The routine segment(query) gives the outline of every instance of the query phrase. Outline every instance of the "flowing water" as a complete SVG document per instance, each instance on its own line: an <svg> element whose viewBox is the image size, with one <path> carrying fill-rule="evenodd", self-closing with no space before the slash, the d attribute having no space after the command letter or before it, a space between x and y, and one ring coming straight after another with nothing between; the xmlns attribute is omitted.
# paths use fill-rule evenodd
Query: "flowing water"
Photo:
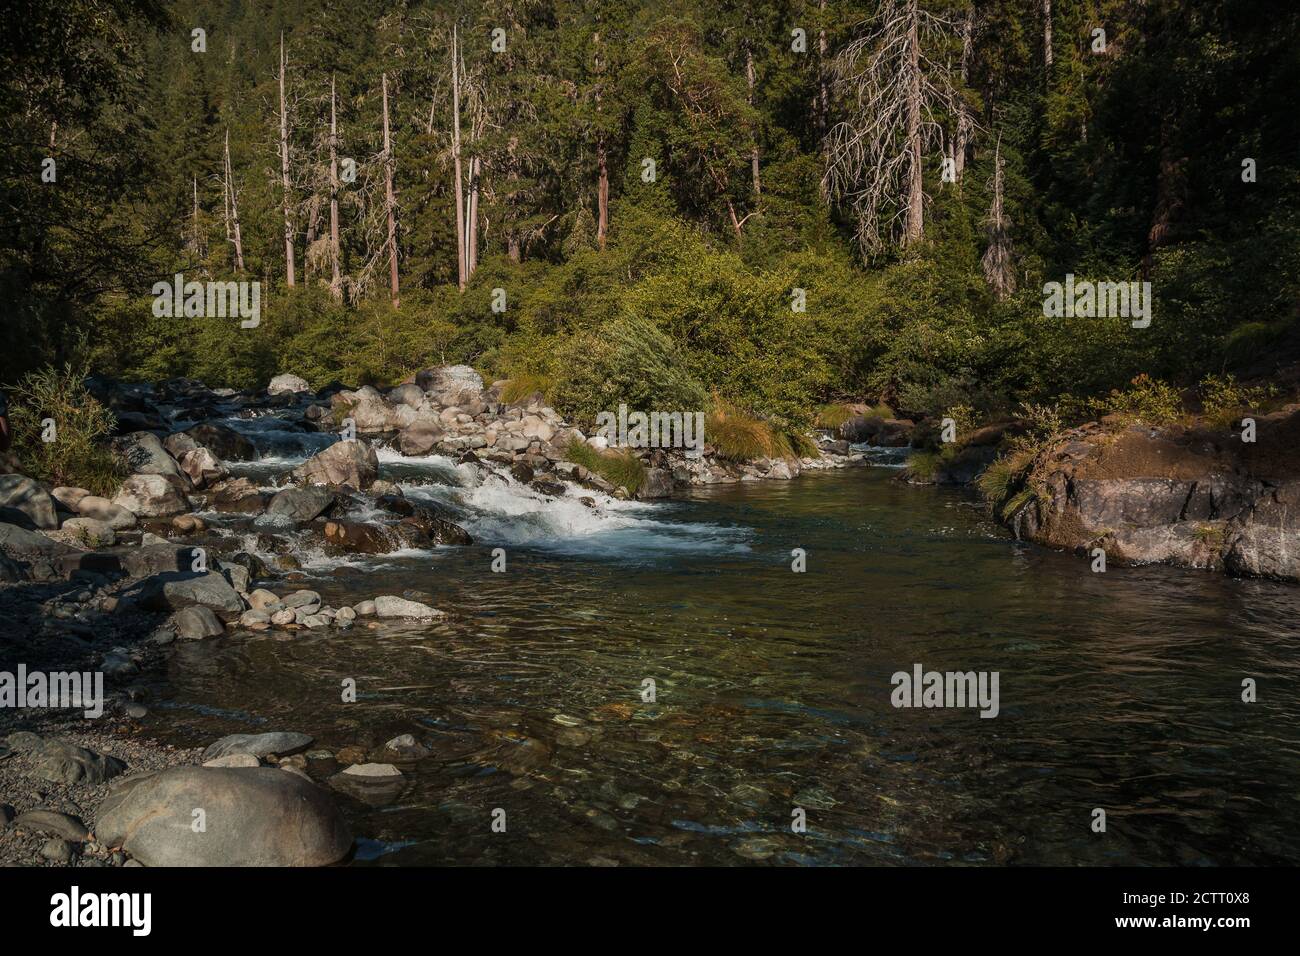
<svg viewBox="0 0 1300 956"><path fill-rule="evenodd" d="M575 487L562 499L545 499L489 470L384 452L381 470L413 499L430 499L454 511L476 545L342 560L302 547L303 581L337 606L383 593L422 592L449 615L439 622L284 634L241 632L179 647L153 692L161 733L195 744L232 731L305 730L324 748L378 747L397 734L412 733L433 752L403 767L400 785L339 798L360 842L355 864L994 864L1256 864L1300 861L1300 588L1160 567L1091 572L1087 560L1012 541L960 492L905 486L890 464L706 489L668 503L624 504ZM891 706L892 673L924 669L999 672L1000 713L984 720L975 709L899 709ZM270 479L311 453L319 436L280 436L269 457L241 470ZM266 447L275 424L239 424ZM1242 703L1242 679L1257 681L1259 702ZM1095 807L1107 811L1106 833L1092 832ZM795 547L806 550L807 571L790 569ZM493 548L505 549L506 571L492 572ZM346 679L356 680L357 702L340 700ZM806 813L806 833L792 832L795 808ZM320 778L337 769L324 762L310 768Z"/></svg>

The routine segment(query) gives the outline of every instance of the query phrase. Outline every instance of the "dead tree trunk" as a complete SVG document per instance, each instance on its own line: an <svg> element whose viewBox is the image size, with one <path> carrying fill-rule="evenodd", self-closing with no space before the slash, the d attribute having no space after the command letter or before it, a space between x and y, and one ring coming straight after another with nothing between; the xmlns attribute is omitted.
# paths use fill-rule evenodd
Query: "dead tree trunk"
<svg viewBox="0 0 1300 956"><path fill-rule="evenodd" d="M607 154L603 131L597 134L598 187L597 204L598 209L597 222L597 240L598 248L604 250L607 241L609 204L609 178ZM600 56L600 36L597 32L592 39L596 46L595 71L599 77L603 75L603 61ZM595 95L595 103L598 117L602 110L601 88L598 80Z"/></svg>
<svg viewBox="0 0 1300 956"><path fill-rule="evenodd" d="M282 33L280 49L279 91L281 172L283 195L284 235L286 263L286 280L289 287L295 286L295 268L292 221L292 200L289 167L289 145L287 108L285 90L286 59L283 34Z"/></svg>
<svg viewBox="0 0 1300 956"><path fill-rule="evenodd" d="M919 18L917 10L917 0L909 0L907 11L908 19L907 26L906 123L907 151L909 155L909 172L907 186L907 210L902 246L907 247L920 240L924 230L922 164L922 103L919 28Z"/></svg>
<svg viewBox="0 0 1300 956"><path fill-rule="evenodd" d="M399 307L399 290L398 257L396 241L396 208L394 188L394 171L395 163L391 144L386 73L382 77L383 127L385 179L385 198L387 221L387 230L390 261L390 289L394 308Z"/></svg>
<svg viewBox="0 0 1300 956"><path fill-rule="evenodd" d="M982 260L982 265L987 284L997 300L1003 301L1015 292L1016 286L1008 222L1004 210L1004 162L1000 159L1000 142L995 151L995 158L991 208L987 222L988 244Z"/></svg>
<svg viewBox="0 0 1300 956"><path fill-rule="evenodd" d="M818 139L821 146L823 165L823 178L830 167L831 159L830 146L827 134L829 125L829 88L826 65L828 45L825 23L825 0L819 0L819 14L818 63L817 67L819 88L816 110ZM829 199L824 178L822 189L824 199Z"/></svg>
<svg viewBox="0 0 1300 956"><path fill-rule="evenodd" d="M480 186L481 157L475 156L470 163L469 189L467 219L467 278L471 280L478 264L478 213Z"/></svg>
<svg viewBox="0 0 1300 956"><path fill-rule="evenodd" d="M963 90L959 91L957 125L954 146L954 178L960 189L971 138L972 122L969 106L963 96L969 80L969 65L973 49L973 12L968 11L963 18L961 26L961 40L962 46L960 64L960 76Z"/></svg>
<svg viewBox="0 0 1300 956"><path fill-rule="evenodd" d="M756 199L761 195L760 166L757 126L752 132L753 140L751 148L752 183ZM748 105L752 108L754 104L755 84L755 71L752 51L747 44L746 51L746 74L748 91L747 96Z"/></svg>
<svg viewBox="0 0 1300 956"><path fill-rule="evenodd" d="M237 204L237 194L233 178L232 166L229 147L229 131L227 127L225 138L224 165L224 184L228 211L227 230L227 237L234 243L235 269L237 273L242 273L244 269L241 229Z"/></svg>
<svg viewBox="0 0 1300 956"><path fill-rule="evenodd" d="M457 32L457 28L453 25L452 52L452 87L453 127L452 148L454 164L457 248L458 252L458 287L462 291L467 287L467 272L465 215L462 173L460 126L460 67Z"/></svg>
<svg viewBox="0 0 1300 956"><path fill-rule="evenodd" d="M336 111L335 78L331 76L331 107L329 148L330 152L330 227L331 295L337 301L341 301L342 293L338 198L339 185L337 159L337 148L338 144Z"/></svg>
<svg viewBox="0 0 1300 956"><path fill-rule="evenodd" d="M1052 35L1052 0L1042 0L1044 22L1043 35L1045 71L1049 78L1053 62Z"/></svg>

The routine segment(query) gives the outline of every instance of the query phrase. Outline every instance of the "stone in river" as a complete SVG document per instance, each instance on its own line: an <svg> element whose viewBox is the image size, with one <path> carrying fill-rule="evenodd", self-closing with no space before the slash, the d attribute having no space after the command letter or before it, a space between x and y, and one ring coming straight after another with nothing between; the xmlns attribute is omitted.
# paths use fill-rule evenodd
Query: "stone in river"
<svg viewBox="0 0 1300 956"><path fill-rule="evenodd" d="M321 866L336 863L350 851L353 840L345 819L326 791L297 775L270 768L176 767L127 781L103 801L94 827L98 840L108 846L118 846L147 866ZM206 830L196 834L191 827L194 808L203 808Z"/></svg>
<svg viewBox="0 0 1300 956"><path fill-rule="evenodd" d="M285 755L303 751L313 743L313 738L305 734L294 732L268 732L260 734L232 734L218 740L205 749L202 757L205 761L232 753L245 753L264 758L270 754Z"/></svg>

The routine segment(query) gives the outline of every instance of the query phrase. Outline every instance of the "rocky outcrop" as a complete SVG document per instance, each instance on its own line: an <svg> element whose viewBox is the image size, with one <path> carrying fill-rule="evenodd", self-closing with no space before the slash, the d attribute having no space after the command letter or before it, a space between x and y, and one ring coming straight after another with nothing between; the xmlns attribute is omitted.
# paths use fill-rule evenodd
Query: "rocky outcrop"
<svg viewBox="0 0 1300 956"><path fill-rule="evenodd" d="M1004 520L1019 538L1086 553L1101 547L1110 562L1125 564L1164 563L1194 568L1222 569L1235 574L1300 581L1300 405L1258 419L1255 442L1243 442L1237 433L1203 428L1131 426L1116 432L1094 423L1068 432L1035 458L1027 487L1005 507Z"/></svg>

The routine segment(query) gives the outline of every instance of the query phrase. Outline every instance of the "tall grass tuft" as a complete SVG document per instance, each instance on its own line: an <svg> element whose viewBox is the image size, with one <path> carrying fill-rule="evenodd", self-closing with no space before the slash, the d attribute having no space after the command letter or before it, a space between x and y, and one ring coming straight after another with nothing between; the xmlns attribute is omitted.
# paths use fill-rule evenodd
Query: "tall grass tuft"
<svg viewBox="0 0 1300 956"><path fill-rule="evenodd" d="M622 487L631 495L635 495L644 480L645 468L641 461L630 449L602 452L575 437L570 442L566 453L569 460L584 467L615 485Z"/></svg>

